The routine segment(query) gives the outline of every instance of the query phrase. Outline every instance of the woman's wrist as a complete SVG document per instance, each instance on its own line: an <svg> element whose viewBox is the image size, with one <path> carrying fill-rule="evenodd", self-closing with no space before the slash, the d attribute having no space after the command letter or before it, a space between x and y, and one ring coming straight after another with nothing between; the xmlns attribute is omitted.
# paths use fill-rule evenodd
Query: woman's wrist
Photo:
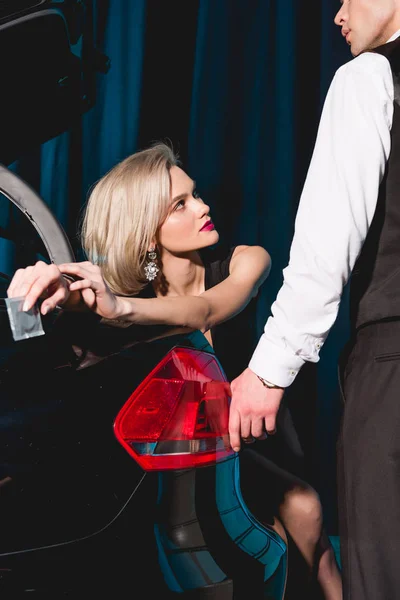
<svg viewBox="0 0 400 600"><path fill-rule="evenodd" d="M116 307L114 319L118 320L133 321L133 315L136 313L133 309L133 299L129 298L130 299L118 296L115 296Z"/></svg>

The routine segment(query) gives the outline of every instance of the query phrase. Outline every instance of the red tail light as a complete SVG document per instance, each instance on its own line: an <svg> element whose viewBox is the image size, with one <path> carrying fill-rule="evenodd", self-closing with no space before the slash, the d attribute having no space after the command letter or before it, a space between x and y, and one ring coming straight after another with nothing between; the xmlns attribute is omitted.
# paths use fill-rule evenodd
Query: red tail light
<svg viewBox="0 0 400 600"><path fill-rule="evenodd" d="M115 435L122 445L144 470L161 470L190 468L212 464L234 453L229 445L228 422L230 395L230 386L215 356L209 353L181 347L176 347L167 354L133 393L121 410L116 419L114 426Z"/></svg>

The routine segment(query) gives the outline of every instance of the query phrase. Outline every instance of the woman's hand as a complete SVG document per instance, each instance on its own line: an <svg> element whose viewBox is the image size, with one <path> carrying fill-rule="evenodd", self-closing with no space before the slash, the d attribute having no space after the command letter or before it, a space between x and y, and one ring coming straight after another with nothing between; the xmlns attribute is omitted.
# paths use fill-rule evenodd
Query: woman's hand
<svg viewBox="0 0 400 600"><path fill-rule="evenodd" d="M99 315L107 319L118 319L121 315L122 300L112 293L103 278L101 272L100 267L88 261L77 263L66 263L58 265L59 270L67 275L71 275L80 279L71 283L69 287L70 292L74 292L79 291L83 301L88 308Z"/></svg>
<svg viewBox="0 0 400 600"><path fill-rule="evenodd" d="M18 269L14 275L7 290L7 296L11 298L16 297L25 297L25 301L23 306L23 310L27 311L36 303L39 298L45 298L41 305L40 310L43 315L52 310L58 305L61 305L68 301L70 296L69 283L63 276L59 268L54 264L48 264L42 261L38 261L34 266L29 266L23 269Z"/></svg>
<svg viewBox="0 0 400 600"><path fill-rule="evenodd" d="M84 305L101 316L108 319L117 319L120 315L120 300L110 291L103 278L99 267L87 261L79 263L68 263L57 265L39 261L34 265L16 271L7 290L8 297L25 297L23 310L29 310L40 298L44 298L39 311L44 315L52 310L58 305L63 305L68 309L70 302L73 309L77 304ZM68 275L77 277L78 281L68 280ZM78 302L70 300L72 296L78 297Z"/></svg>

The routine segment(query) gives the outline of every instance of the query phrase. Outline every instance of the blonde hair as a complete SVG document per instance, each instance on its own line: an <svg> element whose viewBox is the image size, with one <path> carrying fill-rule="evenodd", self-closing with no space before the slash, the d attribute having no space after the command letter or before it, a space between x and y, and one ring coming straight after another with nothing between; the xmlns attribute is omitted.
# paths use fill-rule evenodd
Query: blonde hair
<svg viewBox="0 0 400 600"><path fill-rule="evenodd" d="M93 187L88 199L81 226L81 242L88 259L101 267L103 277L113 293L126 296L135 295L146 285L144 269L147 252L168 212L171 191L170 168L180 163L178 157L167 144L159 142L146 149L130 155L105 174Z"/></svg>

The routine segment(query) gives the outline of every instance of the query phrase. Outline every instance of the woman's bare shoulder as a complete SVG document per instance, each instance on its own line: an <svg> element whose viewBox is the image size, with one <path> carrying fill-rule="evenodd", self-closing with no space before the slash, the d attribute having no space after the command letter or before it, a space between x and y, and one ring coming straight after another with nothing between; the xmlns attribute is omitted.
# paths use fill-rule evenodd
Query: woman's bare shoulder
<svg viewBox="0 0 400 600"><path fill-rule="evenodd" d="M256 265L259 267L269 268L271 263L271 258L267 250L263 247L259 245L237 245L232 253L231 266L234 267L235 265L254 265L254 261L256 261Z"/></svg>

